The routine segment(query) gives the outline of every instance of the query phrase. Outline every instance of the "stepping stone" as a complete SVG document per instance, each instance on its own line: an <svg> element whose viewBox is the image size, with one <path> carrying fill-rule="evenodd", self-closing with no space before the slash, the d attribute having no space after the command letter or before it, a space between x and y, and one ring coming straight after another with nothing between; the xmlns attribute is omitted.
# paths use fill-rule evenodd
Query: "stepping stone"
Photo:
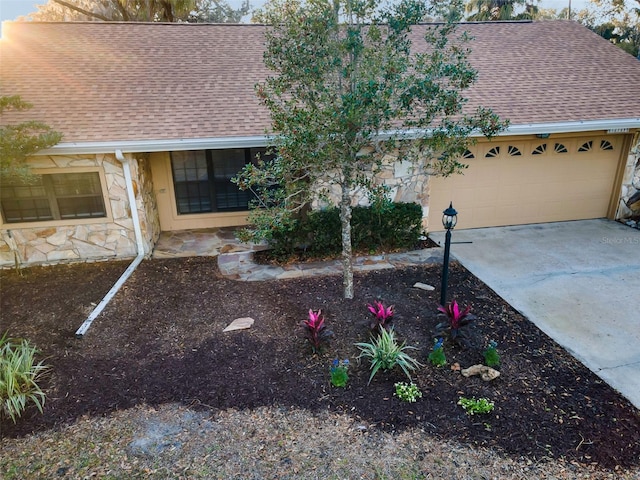
<svg viewBox="0 0 640 480"><path fill-rule="evenodd" d="M224 332L246 329L250 328L254 323L254 319L247 317L241 317L243 318L238 318L232 321L232 323L227 326L223 331Z"/></svg>

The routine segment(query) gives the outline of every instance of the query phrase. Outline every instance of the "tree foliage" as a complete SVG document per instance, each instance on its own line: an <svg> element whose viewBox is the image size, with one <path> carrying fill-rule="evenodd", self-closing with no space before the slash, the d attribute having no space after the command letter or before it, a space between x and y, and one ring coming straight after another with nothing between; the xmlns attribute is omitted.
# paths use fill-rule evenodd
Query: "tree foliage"
<svg viewBox="0 0 640 480"><path fill-rule="evenodd" d="M35 121L27 121L19 123L0 126L0 177L4 178L17 177L29 177L29 169L25 162L26 158L40 150L54 145L60 142L62 135L41 122ZM0 101L0 115L7 110L27 110L33 106L17 96L1 96Z"/></svg>
<svg viewBox="0 0 640 480"><path fill-rule="evenodd" d="M315 200L326 198L328 187L337 192L342 228L342 252L345 298L353 298L353 281L350 219L355 196L359 192L367 192L375 205L385 205L385 189L371 182L372 176L380 167L383 156L390 152L400 160L411 160L417 169L428 168L448 176L464 167L458 160L470 142L470 133L480 131L489 137L505 126L490 110L479 108L470 114L463 113L464 98L462 92L476 80L476 73L467 60L469 38L453 23L459 19L460 4L403 0L384 8L375 0L273 0L259 16L267 24L265 62L272 75L256 87L258 96L271 113L275 159L247 166L235 180L241 188L253 190L259 198L250 216L253 238L266 238L277 229L287 228L296 214L304 210ZM419 45L412 45L411 32L428 15L447 19L444 23L420 27L425 33ZM407 141L407 132L412 132L411 141Z"/></svg>
<svg viewBox="0 0 640 480"><path fill-rule="evenodd" d="M531 3L527 0L469 0L465 6L466 12L470 14L466 19L470 21L486 21L509 20L530 20L536 18L538 11L538 7L533 3ZM534 3L539 0L533 0Z"/></svg>
<svg viewBox="0 0 640 480"><path fill-rule="evenodd" d="M607 39L624 50L640 59L640 0L591 0L592 7L578 12L576 16L577 20L601 36Z"/></svg>
<svg viewBox="0 0 640 480"><path fill-rule="evenodd" d="M234 10L225 0L50 0L45 4L37 6L38 10L22 19L37 21L116 21L139 22L178 22L211 23L238 23L244 15L248 13L250 6L248 0L245 0L240 8Z"/></svg>

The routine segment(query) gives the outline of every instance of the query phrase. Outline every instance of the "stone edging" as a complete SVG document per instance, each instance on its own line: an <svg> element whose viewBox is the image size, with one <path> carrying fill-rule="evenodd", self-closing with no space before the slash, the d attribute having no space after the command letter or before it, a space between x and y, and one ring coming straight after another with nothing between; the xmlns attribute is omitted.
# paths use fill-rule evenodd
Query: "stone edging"
<svg viewBox="0 0 640 480"><path fill-rule="evenodd" d="M253 262L253 251L224 253L218 256L218 265L222 275L233 280L246 281L258 281L308 277L318 275L338 275L342 273L342 266L339 260L323 262L314 262L294 264L283 266L260 265ZM354 272L361 272L375 270L404 267L414 265L437 264L443 261L443 249L439 247L399 253L358 257L354 259Z"/></svg>

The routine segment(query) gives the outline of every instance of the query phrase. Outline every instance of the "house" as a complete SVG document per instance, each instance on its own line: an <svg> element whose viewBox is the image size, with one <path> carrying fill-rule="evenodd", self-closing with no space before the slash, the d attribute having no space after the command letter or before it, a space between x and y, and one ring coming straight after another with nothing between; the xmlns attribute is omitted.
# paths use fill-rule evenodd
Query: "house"
<svg viewBox="0 0 640 480"><path fill-rule="evenodd" d="M266 145L269 116L254 94L254 85L268 74L262 62L264 25L237 25L114 23L5 23L0 47L0 86L2 95L20 95L35 106L27 112L5 112L0 122L11 123L29 119L41 120L65 135L61 143L29 159L31 166L41 177L38 183L1 185L0 266L12 266L15 260L28 264L132 257L141 251L149 254L161 231L242 225L246 220L248 194L238 191L229 180ZM441 229L441 212L452 200L459 213L459 228L532 223L604 217L620 218L630 213L624 203L639 189L640 62L577 23L564 21L471 23L460 25L473 36L471 60L479 72L478 82L468 91L469 106L485 105L511 122L509 129L491 142L482 139L465 153L466 173L448 178L426 177L406 188L393 182L408 174L403 164L390 162L388 179L397 200L421 202L425 215L425 225L432 230ZM422 27L414 31L417 42Z"/></svg>

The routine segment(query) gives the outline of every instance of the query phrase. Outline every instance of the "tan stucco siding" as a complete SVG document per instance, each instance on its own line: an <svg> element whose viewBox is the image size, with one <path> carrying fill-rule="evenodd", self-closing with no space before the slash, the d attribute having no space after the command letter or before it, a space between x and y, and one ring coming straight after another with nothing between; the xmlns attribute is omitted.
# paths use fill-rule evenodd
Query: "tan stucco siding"
<svg viewBox="0 0 640 480"><path fill-rule="evenodd" d="M150 154L151 168L161 230L166 231L207 228L246 225L248 212L204 213L194 214L179 214L176 206L174 185L172 177L170 156L169 152L159 152Z"/></svg>

